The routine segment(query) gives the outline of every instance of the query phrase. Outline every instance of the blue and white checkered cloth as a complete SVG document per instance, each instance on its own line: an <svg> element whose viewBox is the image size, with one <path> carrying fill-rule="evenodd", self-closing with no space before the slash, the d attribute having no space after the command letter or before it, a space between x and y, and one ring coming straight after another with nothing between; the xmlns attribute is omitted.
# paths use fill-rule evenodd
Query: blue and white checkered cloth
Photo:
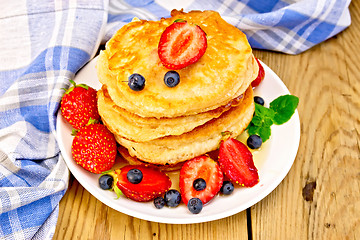
<svg viewBox="0 0 360 240"><path fill-rule="evenodd" d="M0 1L0 160L0 239L51 239L55 230L59 208L59 202L67 188L69 173L58 148L55 136L55 125L56 115L63 92L62 88L67 87L69 79L73 78L76 72L94 56L100 43L109 39L115 31L134 17L153 20L169 16L170 9L199 10L209 9L218 11L225 19L245 32L253 48L265 49L292 54L300 53L340 32L350 25L350 17L348 9L351 0L240 0L157 0L115 0L110 2L103 0L90 1L84 0L61 1L39 0Z"/></svg>

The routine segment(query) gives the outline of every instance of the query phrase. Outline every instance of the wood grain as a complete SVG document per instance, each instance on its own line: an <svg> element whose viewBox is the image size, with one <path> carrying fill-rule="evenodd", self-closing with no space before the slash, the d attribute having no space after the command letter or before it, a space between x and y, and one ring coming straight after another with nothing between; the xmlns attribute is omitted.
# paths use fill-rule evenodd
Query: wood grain
<svg viewBox="0 0 360 240"><path fill-rule="evenodd" d="M252 217L253 239L360 239L360 109L360 61L359 52L360 46L359 15L360 2L353 1L350 7L352 15L352 26L336 37L329 40L298 56L287 56L271 53L263 53L263 61L279 74L292 93L300 98L299 110L301 125L301 141L297 157L293 166L287 177L273 193L252 208ZM302 195L302 190L308 182L317 182L312 201L306 201Z"/></svg>
<svg viewBox="0 0 360 240"><path fill-rule="evenodd" d="M69 189L60 203L60 208L59 217L54 239L115 239L139 239L144 240L153 239L151 240L160 239L169 240L182 239L191 240L206 239L213 240L218 239L229 240L236 239L243 240L248 239L246 213L245 211L227 218L215 221L197 224L187 224L181 225L156 223L143 220L128 216L112 209L103 204L95 198L88 192L71 176Z"/></svg>
<svg viewBox="0 0 360 240"><path fill-rule="evenodd" d="M258 239L360 239L360 1L352 1L350 8L352 19L352 26L337 36L324 42L301 54L294 56L266 51L255 51L255 55L276 72L292 93L301 99L298 108L301 124L301 139L298 153L293 166L287 176L273 192L260 202L251 208L251 213L248 217L245 211L224 219L200 224L178 225L156 223L142 220L125 215L106 206L93 197L72 176L69 189L60 203L59 217L54 239L155 239L174 240L179 239L194 240L207 239L211 240ZM303 196L303 190L309 182L311 187L307 190L307 196ZM247 226L249 220L252 235L248 236Z"/></svg>

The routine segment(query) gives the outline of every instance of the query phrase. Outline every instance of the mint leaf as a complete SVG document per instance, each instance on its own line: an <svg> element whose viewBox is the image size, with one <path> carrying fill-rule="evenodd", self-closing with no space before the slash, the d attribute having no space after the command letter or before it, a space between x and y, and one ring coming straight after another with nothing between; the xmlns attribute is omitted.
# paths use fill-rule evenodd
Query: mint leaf
<svg viewBox="0 0 360 240"><path fill-rule="evenodd" d="M251 122L247 129L249 135L256 135L260 136L263 142L264 142L270 138L271 132L271 125L269 126L264 125L260 126L253 125Z"/></svg>
<svg viewBox="0 0 360 240"><path fill-rule="evenodd" d="M252 119L251 123L256 126L261 126L263 121L263 119L259 116L258 115L254 115Z"/></svg>
<svg viewBox="0 0 360 240"><path fill-rule="evenodd" d="M255 104L255 114L247 128L249 136L250 135L255 135L253 134L259 135L262 139L263 143L264 142L269 139L269 138L271 134L271 128L270 128L273 123L272 117L273 118L275 114L273 110L262 106L256 103Z"/></svg>
<svg viewBox="0 0 360 240"><path fill-rule="evenodd" d="M257 116L261 118L268 118L273 119L275 114L274 110L272 109L270 109L256 103L255 104L255 116Z"/></svg>
<svg viewBox="0 0 360 240"><path fill-rule="evenodd" d="M269 139L271 135L271 127L273 124L280 125L288 121L294 113L298 105L299 99L298 97L291 95L283 95L272 101L269 108L263 106L255 103L255 113L250 123L247 128L248 134L253 135L255 134L261 137L263 142Z"/></svg>
<svg viewBox="0 0 360 240"><path fill-rule="evenodd" d="M266 126L271 126L273 123L272 119L273 119L275 113L274 112L272 109L269 109L260 105L256 103L255 104L255 115L253 116L252 123L257 126L268 125Z"/></svg>
<svg viewBox="0 0 360 240"><path fill-rule="evenodd" d="M277 98L270 103L270 107L269 109L273 110L274 114L273 119L274 124L279 125L280 125L288 121L294 113L296 108L297 108L299 102L299 98L295 96L291 95L284 95Z"/></svg>

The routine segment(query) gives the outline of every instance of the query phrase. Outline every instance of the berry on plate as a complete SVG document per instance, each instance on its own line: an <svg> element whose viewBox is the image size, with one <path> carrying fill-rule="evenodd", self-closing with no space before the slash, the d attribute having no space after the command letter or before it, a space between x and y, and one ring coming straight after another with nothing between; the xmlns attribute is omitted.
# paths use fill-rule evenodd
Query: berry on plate
<svg viewBox="0 0 360 240"><path fill-rule="evenodd" d="M178 190L174 189L170 189L170 190L166 192L164 196L165 204L169 207L177 207L181 202L181 195Z"/></svg>
<svg viewBox="0 0 360 240"><path fill-rule="evenodd" d="M130 183L137 184L141 182L143 178L143 174L142 174L141 170L135 168L130 170L129 170L127 174L127 178Z"/></svg>
<svg viewBox="0 0 360 240"><path fill-rule="evenodd" d="M237 140L232 138L227 139L222 141L220 145L219 154L219 158L218 160L221 168L224 173L231 181L243 186L247 187L251 187L255 185L259 182L259 178L258 173L253 161L253 157L249 149L241 142Z"/></svg>
<svg viewBox="0 0 360 240"><path fill-rule="evenodd" d="M138 165L134 166L132 165L128 165L121 168L117 173L118 178L116 183L118 187L125 196L135 201L144 202L153 200L158 197L163 195L169 189L171 185L171 181L169 177L164 173L156 169L142 165ZM143 176L141 182L135 184L130 182L127 177L128 172L133 169L137 169L141 171Z"/></svg>
<svg viewBox="0 0 360 240"><path fill-rule="evenodd" d="M216 162L206 155L204 155L195 158L184 163L180 171L180 177L179 184L181 195L183 202L187 205L188 201L193 198L199 198L204 205L208 202L219 192L223 182L223 175L217 162ZM203 190L199 191L194 188L194 181L199 181L196 179L202 179L206 181L206 186Z"/></svg>
<svg viewBox="0 0 360 240"><path fill-rule="evenodd" d="M160 209L164 207L165 205L165 200L164 198L160 196L160 197L155 198L153 202L155 207L158 209Z"/></svg>
<svg viewBox="0 0 360 240"><path fill-rule="evenodd" d="M101 120L98 112L97 103L97 91L94 89L84 84L77 84L71 80L69 81L74 85L67 90L66 90L62 98L61 103L61 111L62 115L66 121L70 123L75 129L79 129L84 126L88 123L90 119Z"/></svg>
<svg viewBox="0 0 360 240"><path fill-rule="evenodd" d="M256 79L252 81L251 85L253 88L258 86L264 78L265 76L265 72L263 67L259 60L256 58L255 58L258 64L259 68L259 70L258 75Z"/></svg>
<svg viewBox="0 0 360 240"><path fill-rule="evenodd" d="M200 178L199 178L195 180L194 179L193 185L194 189L198 191L201 191L205 189L206 187L206 181L204 179Z"/></svg>
<svg viewBox="0 0 360 240"><path fill-rule="evenodd" d="M207 40L205 32L198 26L194 24L189 23L185 21L179 21L172 24L165 29L161 36L158 47L158 54L161 61L164 66L169 69L175 70L183 68L198 61L204 54L206 50L207 46Z"/></svg>
<svg viewBox="0 0 360 240"><path fill-rule="evenodd" d="M112 176L108 174L103 174L105 175L100 176L99 181L99 185L101 189L105 190L109 190L113 188L113 184L114 180L113 176Z"/></svg>
<svg viewBox="0 0 360 240"><path fill-rule="evenodd" d="M259 96L254 96L254 102L262 106L264 106L265 102L263 98Z"/></svg>
<svg viewBox="0 0 360 240"><path fill-rule="evenodd" d="M198 198L193 198L189 200L187 206L190 212L194 214L196 214L200 213L203 207L203 205L202 201Z"/></svg>
<svg viewBox="0 0 360 240"><path fill-rule="evenodd" d="M234 190L234 186L232 182L228 181L224 181L222 186L220 190L220 192L224 194L225 195L230 195Z"/></svg>
<svg viewBox="0 0 360 240"><path fill-rule="evenodd" d="M117 150L116 142L114 137L112 133L102 124L97 123L95 124L90 124L83 127L79 130L73 140L72 145L72 155L75 162L87 170L94 173L100 173L111 169L114 164L116 158Z"/></svg>
<svg viewBox="0 0 360 240"><path fill-rule="evenodd" d="M250 135L247 140L247 146L252 149L256 149L260 148L262 144L262 140L260 136L255 134L254 135Z"/></svg>

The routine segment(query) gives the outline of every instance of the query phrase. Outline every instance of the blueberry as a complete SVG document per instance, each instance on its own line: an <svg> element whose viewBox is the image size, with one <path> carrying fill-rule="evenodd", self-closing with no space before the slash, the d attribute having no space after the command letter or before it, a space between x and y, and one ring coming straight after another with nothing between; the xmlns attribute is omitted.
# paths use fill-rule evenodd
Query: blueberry
<svg viewBox="0 0 360 240"><path fill-rule="evenodd" d="M175 207L179 205L181 201L181 196L179 192L180 191L174 190L176 189L171 189L165 193L164 199L167 206L171 207Z"/></svg>
<svg viewBox="0 0 360 240"><path fill-rule="evenodd" d="M141 170L135 168L130 170L129 170L127 174L127 178L130 183L137 184L141 182L143 178L143 174L142 174Z"/></svg>
<svg viewBox="0 0 360 240"><path fill-rule="evenodd" d="M158 209L160 209L164 207L165 205L165 201L163 197L158 197L154 199L154 206Z"/></svg>
<svg viewBox="0 0 360 240"><path fill-rule="evenodd" d="M234 191L234 187L233 183L232 183L229 181L224 181L222 186L220 190L224 195L229 195Z"/></svg>
<svg viewBox="0 0 360 240"><path fill-rule="evenodd" d="M264 102L265 103L263 98L259 97L260 96L255 96L254 98L254 102L260 105L264 106Z"/></svg>
<svg viewBox="0 0 360 240"><path fill-rule="evenodd" d="M262 140L260 136L256 135L251 135L247 140L247 144L249 148L253 149L257 149L261 147L262 143Z"/></svg>
<svg viewBox="0 0 360 240"><path fill-rule="evenodd" d="M203 207L203 205L202 201L198 198L191 198L188 202L187 206L188 208L191 213L196 214L200 213Z"/></svg>
<svg viewBox="0 0 360 240"><path fill-rule="evenodd" d="M145 78L141 75L137 73L135 73L131 75L130 76L128 79L128 85L130 88L131 89L135 91L140 91L144 89L145 85Z"/></svg>
<svg viewBox="0 0 360 240"><path fill-rule="evenodd" d="M205 179L199 178L195 180L194 179L193 186L196 191L201 191L205 189L206 187L206 181L204 180Z"/></svg>
<svg viewBox="0 0 360 240"><path fill-rule="evenodd" d="M165 74L164 79L164 81L167 86L170 87L174 87L178 85L180 81L180 77L178 73L175 71L169 71Z"/></svg>
<svg viewBox="0 0 360 240"><path fill-rule="evenodd" d="M99 182L100 188L104 190L108 190L112 188L114 179L113 178L111 175L105 174L106 175L102 175L99 179Z"/></svg>

